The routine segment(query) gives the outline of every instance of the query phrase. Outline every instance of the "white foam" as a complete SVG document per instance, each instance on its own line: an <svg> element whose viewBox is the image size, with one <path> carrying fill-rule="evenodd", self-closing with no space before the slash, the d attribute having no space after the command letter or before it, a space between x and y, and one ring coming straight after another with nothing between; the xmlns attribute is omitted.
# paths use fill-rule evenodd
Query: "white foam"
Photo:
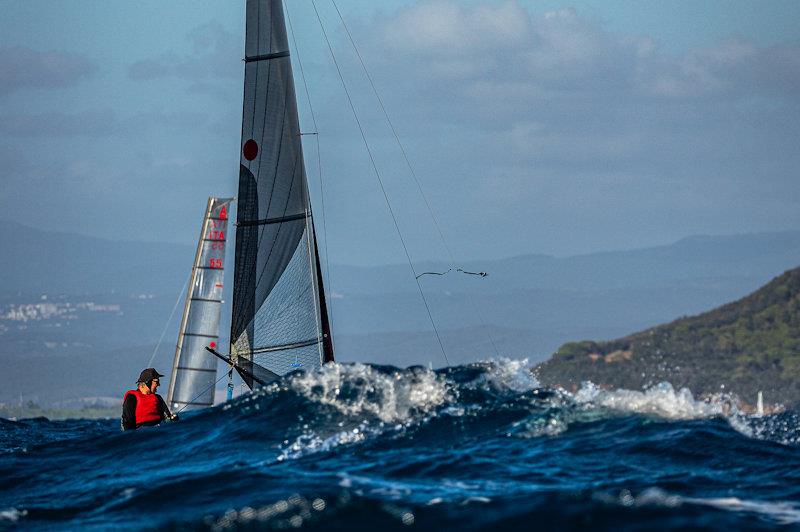
<svg viewBox="0 0 800 532"><path fill-rule="evenodd" d="M518 360L505 358L493 359L485 362L488 366L485 376L485 380L498 388L510 390L516 392L523 392L538 388L541 386L531 370L529 362L527 358Z"/></svg>
<svg viewBox="0 0 800 532"><path fill-rule="evenodd" d="M733 413L731 402L722 396L714 398L708 401L696 400L688 388L681 388L677 392L669 382L663 382L644 391L636 391L623 389L611 390L605 390L588 381L582 384L580 389L573 396L576 403L591 406L599 406L623 412L651 414L670 419L693 419L706 418Z"/></svg>
<svg viewBox="0 0 800 532"><path fill-rule="evenodd" d="M525 438L535 438L547 436L552 437L557 436L566 431L569 425L567 421L558 416L551 415L544 417L538 414L526 420L513 424L514 430L506 435L511 436Z"/></svg>
<svg viewBox="0 0 800 532"><path fill-rule="evenodd" d="M731 416L728 420L733 428L744 435L751 438L771 441L792 446L800 444L800 417L793 413L763 416L759 415L743 416L745 415Z"/></svg>
<svg viewBox="0 0 800 532"><path fill-rule="evenodd" d="M565 392L565 395L586 408L600 407L622 412L626 412L655 415L668 419L684 420L717 417L724 418L734 430L749 438L771 441L785 445L800 445L800 431L796 415L753 415L742 412L737 408L738 400L735 396L724 394L717 394L702 400L696 399L688 388L677 390L667 381L643 391L635 391L623 389L611 390L602 389L590 382L585 382L574 395ZM542 435L548 432L534 433L530 435Z"/></svg>
<svg viewBox="0 0 800 532"><path fill-rule="evenodd" d="M421 368L410 370L398 370L388 374L379 371L368 365L357 364L328 364L315 371L301 374L291 379L289 385L296 391L312 401L334 407L344 414L351 416L355 415L372 414L385 422L403 422L416 413L426 413L443 404L451 397L446 382L433 371Z"/></svg>
<svg viewBox="0 0 800 532"><path fill-rule="evenodd" d="M800 505L794 502L786 501L763 501L745 500L734 497L727 498L686 498L683 500L689 503L705 505L728 511L753 513L761 515L770 519L780 524L795 524L800 523Z"/></svg>
<svg viewBox="0 0 800 532"><path fill-rule="evenodd" d="M327 437L321 437L312 431L299 436L290 444L283 448L281 452L275 459L280 462L289 459L295 459L308 454L330 450L342 445L350 444L360 442L364 440L370 435L376 432L376 429L371 429L363 422L359 427L341 431Z"/></svg>
<svg viewBox="0 0 800 532"><path fill-rule="evenodd" d="M333 407L351 420L338 423L344 429L331 434L319 434L318 429L308 428L291 442L286 442L277 458L278 462L314 453L327 451L343 445L359 443L370 437L392 429L401 430L409 423L423 420L434 414L435 409L452 399L446 380L430 370L419 368L382 372L368 365L357 364L328 364L317 370L291 377L286 385L312 402ZM377 417L379 421L364 419L365 414Z"/></svg>
<svg viewBox="0 0 800 532"><path fill-rule="evenodd" d="M19 510L13 507L4 510L0 510L0 522L9 522L14 523L18 522L20 518L27 516L27 510Z"/></svg>
<svg viewBox="0 0 800 532"><path fill-rule="evenodd" d="M668 493L658 488L648 488L637 496L633 496L629 490L622 490L616 498L605 494L598 494L596 498L605 502L620 504L624 506L660 506L672 508L689 504L707 506L726 511L756 514L779 524L795 524L800 523L800 504L790 501L765 501L741 499L737 497L711 498L687 497Z"/></svg>

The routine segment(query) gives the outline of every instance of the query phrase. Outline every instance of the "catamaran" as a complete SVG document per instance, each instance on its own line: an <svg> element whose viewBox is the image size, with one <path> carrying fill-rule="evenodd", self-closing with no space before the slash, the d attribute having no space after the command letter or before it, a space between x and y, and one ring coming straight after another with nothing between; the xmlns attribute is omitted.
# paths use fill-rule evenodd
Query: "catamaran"
<svg viewBox="0 0 800 532"><path fill-rule="evenodd" d="M206 292L206 277L217 274L221 285L224 259L218 254L206 254L206 241L202 235L192 275L192 287L187 296L168 397L168 404L182 409L206 407L213 402L216 359L203 351L208 350L232 366L250 388L265 384L295 370L311 370L335 359L306 174L287 34L281 0L247 0L246 19L244 93L236 227L233 290L231 313L230 357L218 353L219 294ZM227 206L230 200L209 200L208 221L214 221L213 213ZM197 329L203 325L215 325L218 332ZM202 261L215 260L213 269Z"/></svg>

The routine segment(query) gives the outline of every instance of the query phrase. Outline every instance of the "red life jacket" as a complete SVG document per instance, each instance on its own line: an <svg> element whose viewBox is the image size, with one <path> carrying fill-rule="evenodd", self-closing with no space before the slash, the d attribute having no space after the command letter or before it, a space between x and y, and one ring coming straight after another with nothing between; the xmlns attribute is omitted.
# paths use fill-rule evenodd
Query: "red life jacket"
<svg viewBox="0 0 800 532"><path fill-rule="evenodd" d="M143 423L162 421L163 417L158 405L158 395L153 393L149 394L144 394L138 390L129 390L125 395L123 401L132 393L136 398L135 421L137 426Z"/></svg>

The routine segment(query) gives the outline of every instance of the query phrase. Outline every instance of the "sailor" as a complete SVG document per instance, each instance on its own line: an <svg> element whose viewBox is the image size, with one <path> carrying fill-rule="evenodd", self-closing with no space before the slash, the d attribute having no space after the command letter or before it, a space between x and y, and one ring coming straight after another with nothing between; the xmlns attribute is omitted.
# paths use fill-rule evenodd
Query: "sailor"
<svg viewBox="0 0 800 532"><path fill-rule="evenodd" d="M122 420L121 421L123 430L135 429L144 426L151 426L156 425L165 420L177 420L178 416L171 413L162 397L156 393L161 375L153 368L147 368L142 371L137 382L137 389L126 392L123 402Z"/></svg>

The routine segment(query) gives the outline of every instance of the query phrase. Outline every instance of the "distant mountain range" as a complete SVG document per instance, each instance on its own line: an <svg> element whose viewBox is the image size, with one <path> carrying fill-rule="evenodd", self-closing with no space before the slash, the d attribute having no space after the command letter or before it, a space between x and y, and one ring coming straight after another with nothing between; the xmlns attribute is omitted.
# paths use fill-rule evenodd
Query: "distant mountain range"
<svg viewBox="0 0 800 532"><path fill-rule="evenodd" d="M800 404L800 268L795 268L776 278L747 297L694 317L684 318L608 342L583 341L565 344L548 361L537 367L537 374L544 384L574 388L586 380L605 386L638 389L666 380L677 387L687 387L697 394L734 393L753 404L759 391L763 391L771 403Z"/></svg>
<svg viewBox="0 0 800 532"><path fill-rule="evenodd" d="M609 339L708 309L743 296L781 272L800 264L800 231L732 236L691 237L667 246L566 257L534 255L459 264L464 270L489 272L487 277L468 276L452 272L444 276L425 276L421 279L448 358L443 357L407 265L371 266L331 265L327 287L338 360L379 362L402 366L420 364L439 366L498 356L543 360L565 342L582 338ZM194 242L185 245L139 242L116 242L67 233L42 231L4 221L4 282L0 287L0 367L12 368L17 382L0 390L0 403L32 394L45 402L111 394L147 361L177 300L178 309L167 329L155 359L162 372L167 370L177 336L181 287L186 283L194 253ZM4 315L18 313L19 305L39 303L44 293L52 304L84 305L84 309L60 316L60 307L47 319L22 323ZM65 385L64 376L85 371L90 385ZM418 271L445 272L449 266L431 262L416 264ZM226 346L229 316L224 306L220 342ZM97 305L118 305L117 312L99 312ZM229 295L232 283L225 283Z"/></svg>
<svg viewBox="0 0 800 532"><path fill-rule="evenodd" d="M1 246L7 260L4 266L4 279L0 292L31 294L104 294L113 293L130 294L134 293L169 294L180 288L188 276L196 246L145 242L113 241L65 232L44 231L4 220Z"/></svg>
<svg viewBox="0 0 800 532"><path fill-rule="evenodd" d="M469 271L487 271L487 278L475 278L452 273L446 276L422 276L426 289L443 292L498 293L524 290L567 291L587 291L625 289L671 285L687 280L744 279L763 280L800 262L800 231L725 236L693 236L669 245L633 250L613 251L566 257L528 255L480 262L466 261L457 266ZM185 282L195 252L195 241L184 245L130 241L113 241L65 232L44 231L4 220L0 244L7 260L4 266L4 283L0 287L0 293L119 294L145 293L171 295ZM347 297L398 292L416 293L416 288L407 265L355 266L332 264L329 284L332 291ZM423 262L415 265L418 272L444 272L449 265L436 262Z"/></svg>
<svg viewBox="0 0 800 532"><path fill-rule="evenodd" d="M768 279L776 273L800 263L800 231L779 232L724 236L691 236L668 245L632 250L603 252L565 257L555 257L547 255L527 255L481 262L468 261L458 265L468 271L486 271L490 275L482 280L450 274L444 277L423 277L427 287L455 291L468 289L472 292L495 293L510 290L556 290L585 291L625 289L671 285L690 279L705 280L732 278ZM387 292L387 286L402 286L410 292L414 286L408 277L408 265L375 267L334 266L335 290L349 294ZM445 271L448 267L442 263L424 262L416 265L417 271Z"/></svg>

